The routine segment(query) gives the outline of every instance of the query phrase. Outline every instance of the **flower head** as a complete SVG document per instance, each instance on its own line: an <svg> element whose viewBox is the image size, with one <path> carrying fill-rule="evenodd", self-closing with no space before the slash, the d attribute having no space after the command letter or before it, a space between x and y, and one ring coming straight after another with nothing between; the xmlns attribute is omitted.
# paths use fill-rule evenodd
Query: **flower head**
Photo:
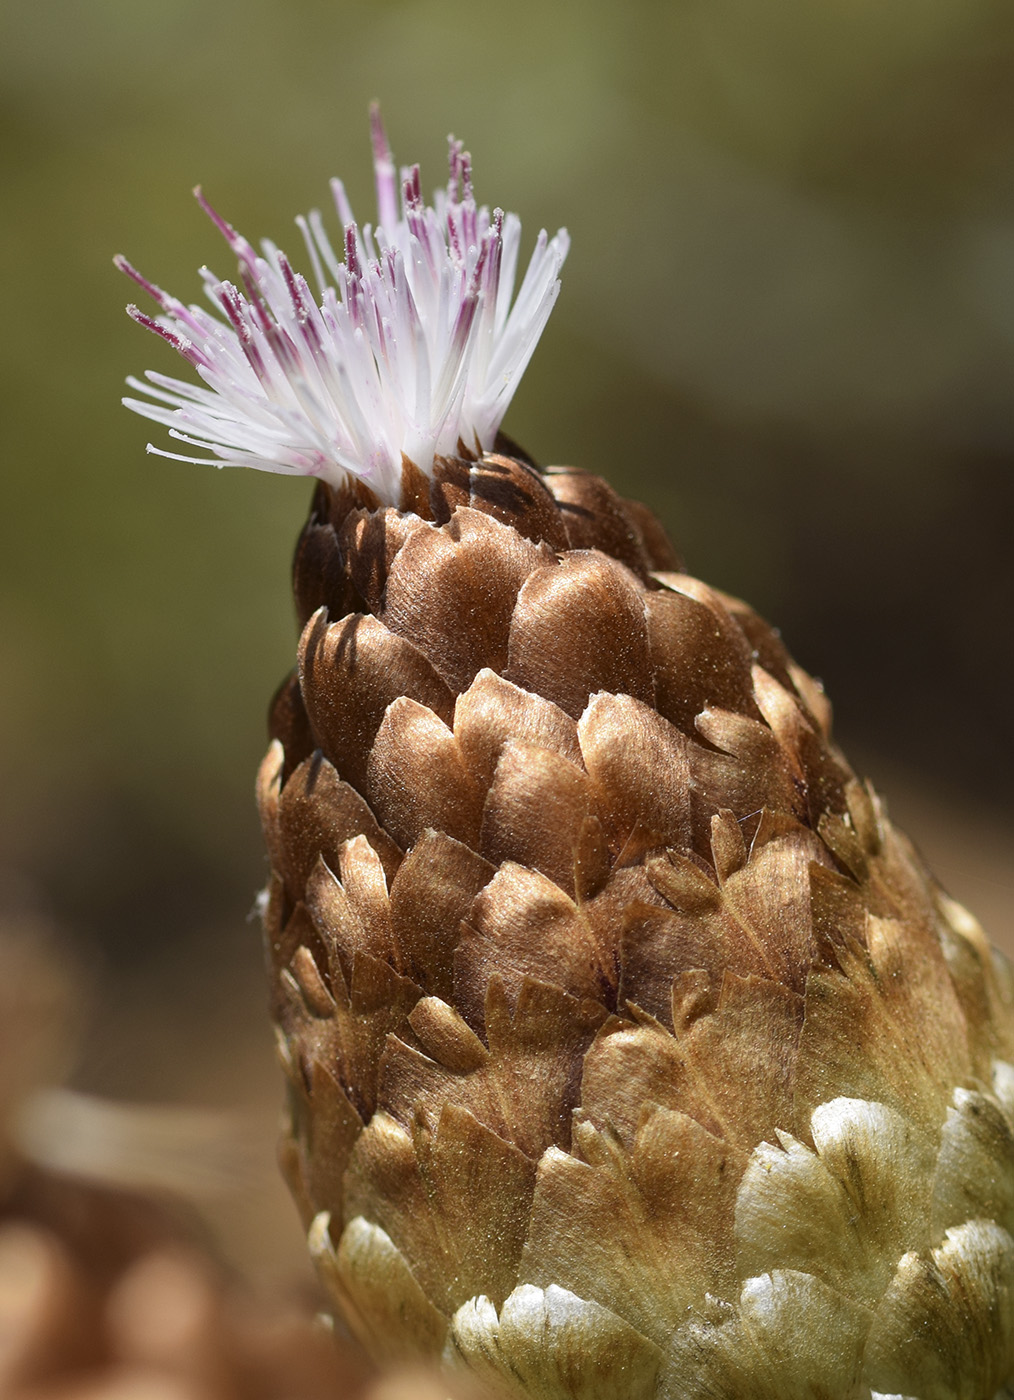
<svg viewBox="0 0 1014 1400"><path fill-rule="evenodd" d="M371 116L378 213L377 226L357 225L341 181L332 181L334 201L343 229L343 258L337 255L318 211L299 219L318 294L278 247L265 239L260 254L195 190L196 197L238 258L240 286L201 269L205 292L216 314L181 302L151 283L120 256L115 263L156 301L160 314L152 318L131 305L129 315L162 337L198 370L202 386L151 371L127 382L149 398L124 398L127 407L168 427L172 437L213 454L209 457L188 457L149 446L149 451L182 460L314 476L335 484L351 473L385 500L398 501L404 458L428 474L435 458L458 449L486 451L492 442L559 292L559 273L570 243L564 229L551 239L542 230L516 298L514 294L521 232L518 216L475 204L470 157L460 142L450 139L448 186L428 206L422 199L418 165L400 170L400 182L376 107Z"/></svg>

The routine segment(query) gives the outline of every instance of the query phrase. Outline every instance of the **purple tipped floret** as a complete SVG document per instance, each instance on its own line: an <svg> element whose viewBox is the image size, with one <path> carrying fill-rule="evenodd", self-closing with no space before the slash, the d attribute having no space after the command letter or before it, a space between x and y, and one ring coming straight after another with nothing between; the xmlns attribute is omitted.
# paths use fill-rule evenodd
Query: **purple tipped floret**
<svg viewBox="0 0 1014 1400"><path fill-rule="evenodd" d="M129 307L130 315L199 369L202 383L193 386L157 373L129 383L153 400L126 399L128 406L167 427L174 438L210 452L219 465L242 465L291 474L317 475L336 483L349 474L360 477L388 501L399 499L403 458L429 473L436 455L457 451L460 442L488 449L557 294L568 239L562 231L550 242L542 233L518 297L512 304L520 228L517 218L475 204L470 157L461 142L450 140L448 187L426 206L417 165L398 173L378 111L373 108L371 129L379 218L376 228L357 224L341 181L332 181L333 201L343 228L343 261L339 261L318 212L297 221L307 247L320 300L282 251L265 242L262 257L206 199L198 186L195 197L238 259L238 284L201 272L214 314L183 305L118 257L115 264L160 308L156 318Z"/></svg>
<svg viewBox="0 0 1014 1400"><path fill-rule="evenodd" d="M373 102L370 107L370 121L379 221L385 231L394 228L397 223L397 174L391 150L380 114L379 104Z"/></svg>

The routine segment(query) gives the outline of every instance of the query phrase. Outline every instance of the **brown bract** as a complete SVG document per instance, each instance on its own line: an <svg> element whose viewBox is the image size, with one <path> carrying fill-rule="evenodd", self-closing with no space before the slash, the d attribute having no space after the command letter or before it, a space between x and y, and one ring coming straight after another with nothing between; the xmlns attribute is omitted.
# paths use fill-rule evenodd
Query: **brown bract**
<svg viewBox="0 0 1014 1400"><path fill-rule="evenodd" d="M691 1373L719 1377L699 1394L739 1396L736 1355L756 1355L756 1375L780 1375L751 1319L813 1306L839 1318L857 1359L839 1393L856 1396L864 1363L896 1379L891 1327L910 1326L913 1293L891 1273L905 1250L940 1248L955 1214L921 1236L890 1203L889 1266L871 1265L857 1286L801 1248L780 1258L762 1194L758 1152L803 1174L834 1157L813 1125L830 1102L856 1101L912 1125L929 1178L957 1085L983 1089L1013 1049L1010 982L971 921L944 897L830 739L830 710L820 686L792 662L776 634L747 607L686 575L656 520L598 479L570 469L540 473L518 457L439 461L432 484L406 472L406 510L381 509L352 488L319 488L296 557L296 594L303 628L297 674L280 693L258 789L272 867L266 918L274 1004L292 1107L282 1158L334 1297L376 1355L447 1353L522 1395L682 1395ZM628 1380L591 1388L560 1370L594 1332ZM522 1362L517 1339L537 1313L564 1349Z"/></svg>

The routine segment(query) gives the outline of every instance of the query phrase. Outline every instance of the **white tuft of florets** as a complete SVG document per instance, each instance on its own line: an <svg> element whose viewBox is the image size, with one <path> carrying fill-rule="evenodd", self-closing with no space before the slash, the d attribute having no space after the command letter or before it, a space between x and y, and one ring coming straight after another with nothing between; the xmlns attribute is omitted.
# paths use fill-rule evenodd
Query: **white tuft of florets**
<svg viewBox="0 0 1014 1400"><path fill-rule="evenodd" d="M378 112L371 115L378 212L377 226L357 226L341 181L332 180L332 194L343 229L343 258L337 256L318 211L296 221L306 244L317 295L273 242L263 241L261 255L210 206L198 187L196 197L238 258L240 287L202 268L203 289L216 314L173 298L142 276L121 256L115 263L154 299L161 313L151 318L132 305L128 314L159 335L195 367L203 386L152 371L126 382L148 398L125 397L127 407L168 427L172 437L213 455L195 458L149 446L148 450L173 459L312 476L337 484L348 474L365 482L382 500L398 503L404 458L428 474L438 455L489 449L559 293L559 274L570 244L565 229L550 240L543 229L515 298L521 227L518 216L474 203L469 153L451 137L449 185L428 205L422 200L418 165L400 170L400 182Z"/></svg>

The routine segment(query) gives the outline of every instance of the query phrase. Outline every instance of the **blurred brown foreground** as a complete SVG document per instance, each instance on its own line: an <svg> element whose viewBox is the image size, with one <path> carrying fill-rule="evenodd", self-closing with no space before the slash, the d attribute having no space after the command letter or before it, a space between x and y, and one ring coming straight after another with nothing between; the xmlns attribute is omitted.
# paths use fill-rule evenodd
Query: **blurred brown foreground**
<svg viewBox="0 0 1014 1400"><path fill-rule="evenodd" d="M280 1184L267 1174L267 1153L250 1152L254 1137L244 1116L201 1109L120 1104L51 1086L67 1056L74 985L45 928L24 923L0 931L0 1398L8 1400L325 1400L448 1400L448 1386L422 1374L399 1372L379 1377L353 1341L322 1316L314 1280L295 1249L270 1283L231 1263L230 1213L213 1205L237 1197L255 1210L258 1189L272 1199L265 1222L270 1239L272 1209L285 1210ZM290 1218L293 1246L299 1234Z"/></svg>

